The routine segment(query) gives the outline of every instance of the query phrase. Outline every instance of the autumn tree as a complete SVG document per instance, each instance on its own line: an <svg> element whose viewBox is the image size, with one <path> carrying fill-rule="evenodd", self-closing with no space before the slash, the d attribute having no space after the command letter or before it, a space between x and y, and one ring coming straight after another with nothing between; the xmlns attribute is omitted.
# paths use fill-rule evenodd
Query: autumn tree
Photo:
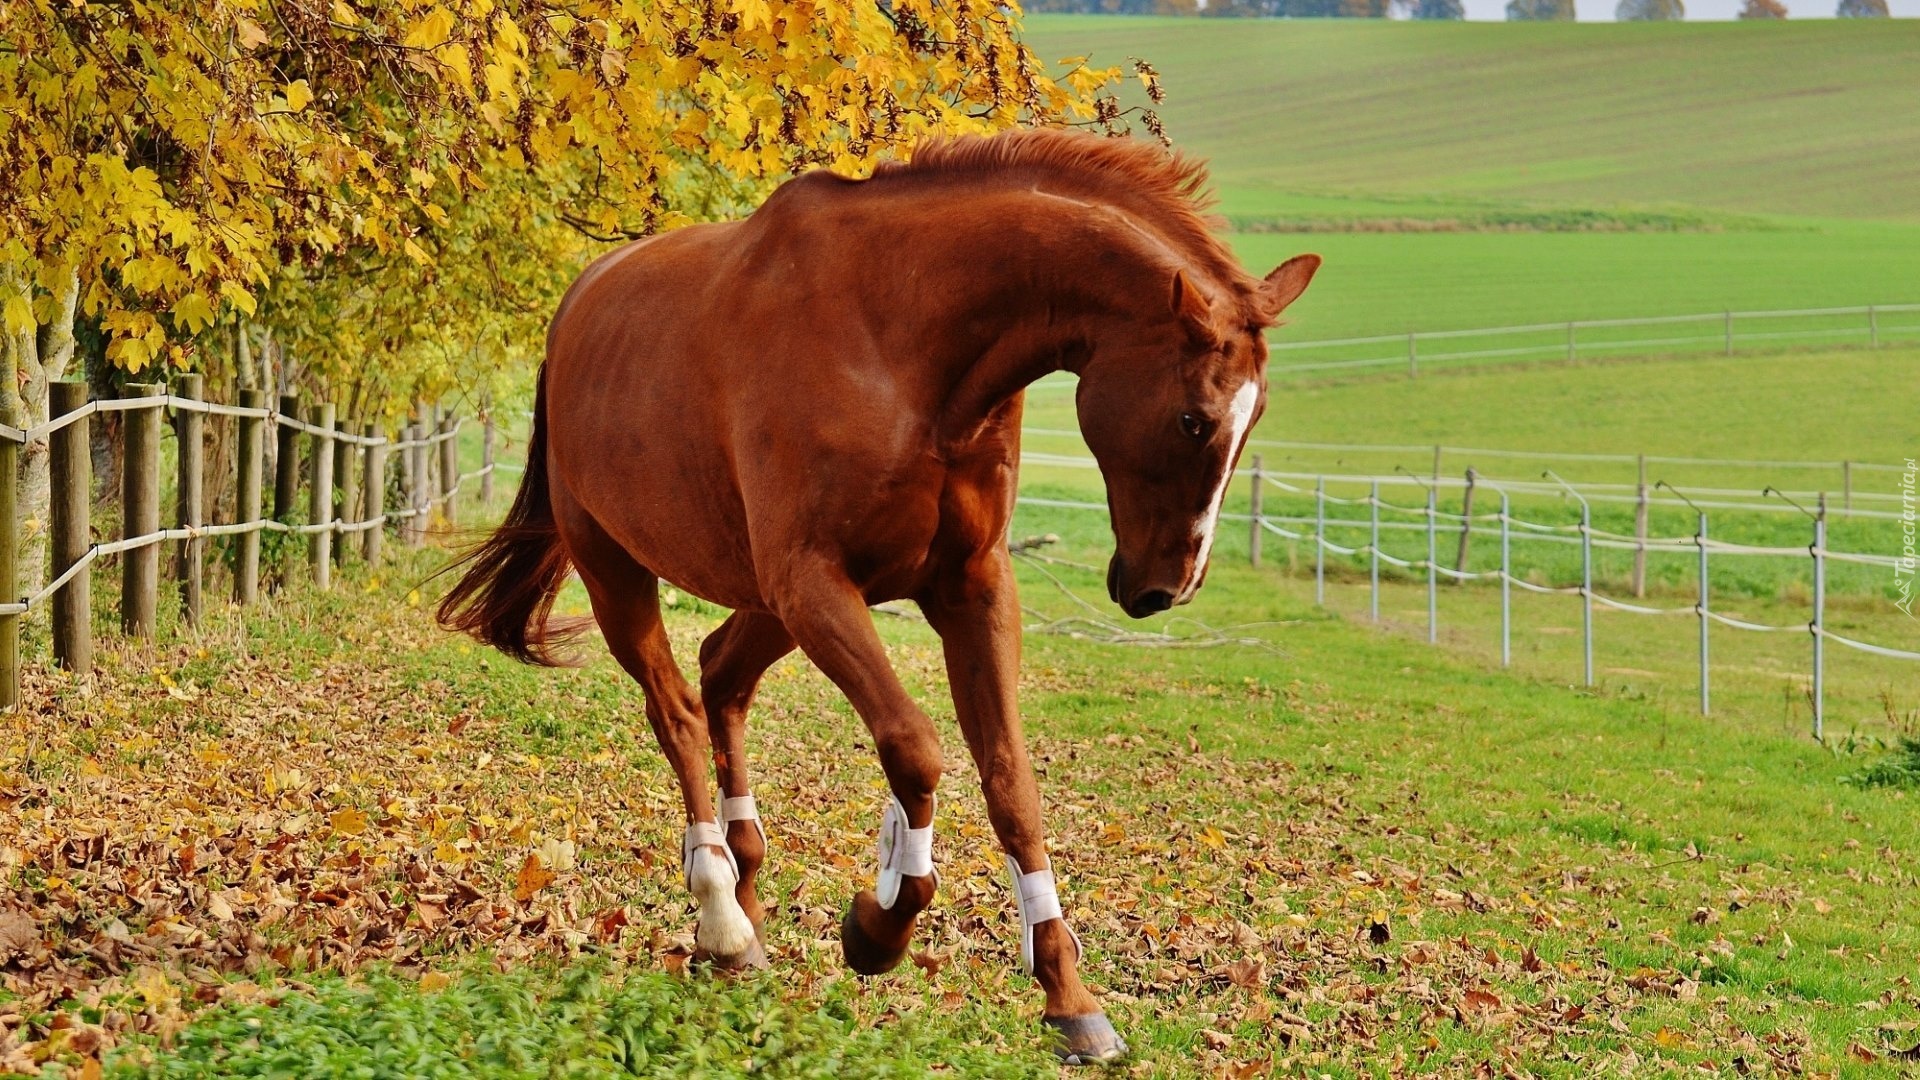
<svg viewBox="0 0 1920 1080"><path fill-rule="evenodd" d="M1615 15L1616 21L1682 21L1685 17L1683 0L1621 0L1616 7Z"/></svg>
<svg viewBox="0 0 1920 1080"><path fill-rule="evenodd" d="M935 132L987 131L1024 121L1115 124L1121 110L1101 91L1117 74L1076 65L1055 79L1020 41L1017 11L989 4L862 0L822 9L809 0L666 1L330 0L291 4L257 0L13 0L0 6L0 285L0 342L9 371L0 398L27 425L45 418L47 383L71 371L77 319L102 328L107 359L130 373L191 366L241 377L232 321L256 322L305 351L312 389L367 410L393 410L526 332L588 247L743 208L779 176L821 165L853 174ZM26 453L25 516L45 517L45 450Z"/></svg>
<svg viewBox="0 0 1920 1080"><path fill-rule="evenodd" d="M1738 14L1738 18L1743 20L1762 19L1788 19L1788 11L1782 0L1746 0Z"/></svg>
<svg viewBox="0 0 1920 1080"><path fill-rule="evenodd" d="M1505 10L1507 21L1575 21L1574 0L1509 0Z"/></svg>

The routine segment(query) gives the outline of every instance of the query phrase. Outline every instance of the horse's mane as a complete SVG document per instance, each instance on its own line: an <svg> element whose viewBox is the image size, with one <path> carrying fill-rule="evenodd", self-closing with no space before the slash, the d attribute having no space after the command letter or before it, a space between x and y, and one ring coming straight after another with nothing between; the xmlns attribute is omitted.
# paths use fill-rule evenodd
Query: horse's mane
<svg viewBox="0 0 1920 1080"><path fill-rule="evenodd" d="M1200 269L1231 290L1244 308L1259 294L1260 282L1246 273L1215 231L1224 223L1210 211L1213 204L1205 161L1137 139L1105 137L1056 129L1028 129L992 135L933 138L919 143L908 161L882 162L872 175L877 180L946 176L1030 177L1118 205L1137 216Z"/></svg>

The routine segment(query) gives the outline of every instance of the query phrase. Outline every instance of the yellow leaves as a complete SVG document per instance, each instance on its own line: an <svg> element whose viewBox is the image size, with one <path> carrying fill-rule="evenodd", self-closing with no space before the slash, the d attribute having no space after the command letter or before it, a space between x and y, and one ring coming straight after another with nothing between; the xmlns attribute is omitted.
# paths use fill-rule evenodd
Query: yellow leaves
<svg viewBox="0 0 1920 1080"><path fill-rule="evenodd" d="M448 42L455 24L455 14L446 8L436 6L413 23L407 30L402 40L407 47L432 51Z"/></svg>
<svg viewBox="0 0 1920 1080"><path fill-rule="evenodd" d="M451 985L452 978L443 972L429 972L422 976L419 982L419 988L424 993L434 993L444 989Z"/></svg>
<svg viewBox="0 0 1920 1080"><path fill-rule="evenodd" d="M9 332L17 334L30 332L34 330L37 324L27 297L18 293L7 296L3 312L5 329Z"/></svg>
<svg viewBox="0 0 1920 1080"><path fill-rule="evenodd" d="M329 824L335 833L348 836L357 835L365 831L369 824L369 816L356 808L348 807L334 812L329 818Z"/></svg>
<svg viewBox="0 0 1920 1080"><path fill-rule="evenodd" d="M259 24L244 16L240 16L235 20L234 33L235 40L243 51L249 52L268 42L268 34Z"/></svg>
<svg viewBox="0 0 1920 1080"><path fill-rule="evenodd" d="M551 884L557 876L555 872L547 868L537 854L529 854L521 866L516 877L513 893L514 898L523 903L530 901L541 890Z"/></svg>
<svg viewBox="0 0 1920 1080"><path fill-rule="evenodd" d="M288 83L284 89L284 93L288 109L296 113L304 110L313 98L313 93L306 79L302 79Z"/></svg>
<svg viewBox="0 0 1920 1080"><path fill-rule="evenodd" d="M214 321L215 309L213 302L206 294L196 291L181 297L173 306L171 314L176 323L184 327L188 333L196 334L202 331Z"/></svg>

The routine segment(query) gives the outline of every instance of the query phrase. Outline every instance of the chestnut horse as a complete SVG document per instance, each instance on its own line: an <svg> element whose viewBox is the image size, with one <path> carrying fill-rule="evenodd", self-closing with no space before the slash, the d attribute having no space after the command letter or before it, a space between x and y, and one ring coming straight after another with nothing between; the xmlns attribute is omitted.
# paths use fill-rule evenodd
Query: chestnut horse
<svg viewBox="0 0 1920 1080"><path fill-rule="evenodd" d="M1051 371L1076 372L1079 424L1105 478L1116 548L1107 580L1112 599L1137 618L1189 601L1201 586L1231 470L1265 402L1265 329L1307 286L1321 260L1299 255L1261 279L1243 272L1201 215L1202 166L1142 143L1048 130L931 142L862 181L814 170L784 184L747 220L691 227L630 244L595 261L569 290L551 326L536 399L526 474L505 524L479 548L439 610L441 621L526 662L551 664L562 630L546 619L570 568L578 571L609 651L644 690L646 714L682 789L687 823L682 871L699 904L697 944L719 966L764 965L763 910L753 887L767 847L749 784L744 721L761 674L797 646L845 694L870 732L893 797L882 816L877 886L856 895L841 927L845 961L861 974L889 971L906 954L917 915L934 899L932 828L943 757L935 728L892 671L868 605L912 598L942 639L954 703L1014 883L1024 964L1045 990L1045 1019L1066 1062L1114 1061L1127 1049L1078 977L1079 941L1062 919L1016 699L1022 625L1006 537L1014 505L1024 387ZM687 685L670 652L656 594L662 580L734 612L700 647L700 692ZM708 795L707 754L718 771L721 806Z"/></svg>

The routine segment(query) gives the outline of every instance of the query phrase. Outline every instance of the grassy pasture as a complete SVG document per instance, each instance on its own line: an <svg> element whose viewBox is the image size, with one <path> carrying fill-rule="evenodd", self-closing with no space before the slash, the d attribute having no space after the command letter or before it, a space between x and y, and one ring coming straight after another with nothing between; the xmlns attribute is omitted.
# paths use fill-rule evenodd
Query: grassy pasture
<svg viewBox="0 0 1920 1080"><path fill-rule="evenodd" d="M1031 39L1046 59L1088 54L1103 64L1143 55L1159 66L1169 97L1162 113L1177 144L1208 159L1241 257L1260 271L1300 251L1318 251L1329 259L1316 284L1290 314L1290 337L1313 339L1603 318L1920 301L1920 198L1907 165L1920 151L1920 122L1892 105L1917 77L1906 58L1920 33L1910 20L1871 26L1832 21L1776 24L1416 24L1357 21L1156 19L1048 16L1033 18Z"/></svg>
<svg viewBox="0 0 1920 1080"><path fill-rule="evenodd" d="M1230 213L1293 212L1285 200L1302 196L1416 197L1568 208L1673 208L1791 217L1920 220L1920 199L1907 166L1920 152L1920 124L1894 104L1920 87L1910 59L1920 33L1912 21L1640 24L1513 24L1039 16L1029 20L1029 39L1046 59L1089 54L1100 64L1146 56L1163 74L1169 98L1162 112L1174 141L1209 156Z"/></svg>
<svg viewBox="0 0 1920 1080"><path fill-rule="evenodd" d="M946 703L935 638L915 619L880 617L895 663L942 728L949 751L938 848L944 884L915 965L873 981L847 976L837 960L836 915L868 872L882 786L856 719L821 676L797 658L778 664L765 684L750 749L776 852L764 878L776 971L728 983L684 971L690 908L677 879L675 794L641 717L639 693L603 655L571 672L522 669L431 628L416 580L441 557L433 549L375 578L353 569L328 596L300 592L156 647L108 648L96 679L33 678L27 708L0 721L0 833L8 908L37 918L32 944L0 992L0 1012L52 1075L103 1050L107 1075L920 1075L932 1066L980 1076L1051 1073L1034 1032L1038 995L1012 968L1011 911L979 797ZM1694 1069L1863 1076L1920 1040L1911 793L1843 783L1878 757L1816 748L1769 716L1694 717L1618 675L1590 694L1570 691L1550 656L1498 674L1463 640L1439 649L1314 608L1305 584L1225 552L1200 602L1141 627L1191 635L1195 619L1247 643L1203 649L1140 649L1043 632L1029 637L1023 694L1069 910L1087 941L1089 975L1138 1051L1134 1074L1472 1075L1492 1067L1548 1076L1661 1075ZM1087 613L1052 578L1102 609L1097 575L1057 561L1020 568L1033 625ZM1049 557L1094 565L1105 527L1074 514L1022 511L1020 529L1061 533ZM720 613L681 596L669 622L683 660ZM1417 592L1397 587L1387 611L1409 624Z"/></svg>

